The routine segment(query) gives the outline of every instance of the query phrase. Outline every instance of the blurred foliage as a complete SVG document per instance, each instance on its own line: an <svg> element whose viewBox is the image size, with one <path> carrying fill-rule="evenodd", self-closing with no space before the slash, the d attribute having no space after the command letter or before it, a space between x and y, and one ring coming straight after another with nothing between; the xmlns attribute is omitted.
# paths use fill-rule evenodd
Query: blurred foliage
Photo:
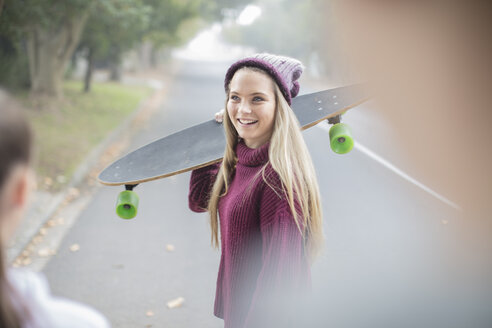
<svg viewBox="0 0 492 328"><path fill-rule="evenodd" d="M219 0L207 1L203 0L200 5L200 12L203 18L209 21L217 21L222 20L223 17L227 15L229 11L239 12L247 5L253 1L249 0Z"/></svg>
<svg viewBox="0 0 492 328"><path fill-rule="evenodd" d="M89 18L78 48L89 47L99 56L109 55L111 47L117 46L123 50L130 49L141 39L142 35L149 25L150 15L152 8L146 5L141 0L110 0L106 1L98 1L91 9Z"/></svg>
<svg viewBox="0 0 492 328"><path fill-rule="evenodd" d="M314 0L303 1L287 0L282 1L278 0L260 0L255 3L262 8L262 14L253 24L245 26L234 24L230 25L226 30L226 35L229 41L240 44L253 46L261 51L290 55L295 57L299 57L306 53L306 49L311 48L311 42L312 35L305 32L317 24L313 18L315 11L312 7Z"/></svg>
<svg viewBox="0 0 492 328"><path fill-rule="evenodd" d="M7 86L12 89L26 89L30 86L28 62L26 54L22 49L22 45L18 45L8 38L4 36L0 35L0 86Z"/></svg>
<svg viewBox="0 0 492 328"><path fill-rule="evenodd" d="M107 1L105 0L4 0L4 9L1 18L1 25L2 30L7 29L11 33L16 32L19 34L23 33L28 28L33 27L48 28L57 27L86 10L96 1Z"/></svg>
<svg viewBox="0 0 492 328"><path fill-rule="evenodd" d="M244 0L100 0L0 0L0 69L0 83L10 87L39 87L38 91L56 94L61 84L58 80L63 79L68 60L72 57L76 45L79 52L87 56L90 48L92 59L119 64L122 54L146 41L151 43L154 50L178 45L188 40L207 22L219 20L225 15L227 8L242 8L249 2ZM53 67L53 76L46 67ZM56 57L54 53L64 53ZM31 67L29 75L28 63ZM74 46L68 42L76 43Z"/></svg>
<svg viewBox="0 0 492 328"><path fill-rule="evenodd" d="M259 52L268 52L286 55L301 59L311 69L314 65L320 74L327 75L332 77L336 75L334 67L337 57L340 56L337 44L336 22L331 7L333 2L320 0L258 0L254 2L262 9L262 14L252 25L242 26L230 21L226 26L224 30L225 39L229 42L256 48Z"/></svg>
<svg viewBox="0 0 492 328"><path fill-rule="evenodd" d="M83 33L77 49L77 53L83 53L88 63L85 79L84 90L89 93L91 83L93 66L95 61L104 61L109 62L112 70L111 78L115 80L119 79L119 68L121 61L122 54L133 47L141 40L143 35L150 25L150 19L152 8L140 0L107 0L105 1L99 1L91 8L88 21Z"/></svg>
<svg viewBox="0 0 492 328"><path fill-rule="evenodd" d="M2 72L0 80L9 87L19 87L30 85L31 89L50 95L58 96L61 91L60 82L63 76L63 67L73 51L85 22L85 16L90 7L97 1L107 1L105 0L4 0L3 9L0 16L0 36L3 40L0 52L0 61L11 62L11 69L7 72ZM26 62L28 64L29 84L17 77L26 76ZM10 47L10 51L6 48Z"/></svg>
<svg viewBox="0 0 492 328"><path fill-rule="evenodd" d="M180 43L178 31L182 23L199 15L199 11L201 0L170 0L166 1L158 0L145 0L146 3L152 7L152 12L150 18L150 24L145 36L147 40L151 41L155 48L160 48L167 45L172 46Z"/></svg>
<svg viewBox="0 0 492 328"><path fill-rule="evenodd" d="M149 41L155 49L180 45L188 40L207 22L222 19L222 11L229 6L238 6L243 5L248 1L242 0L227 1L221 0L208 1L204 0L106 0L93 7L80 47L87 45L97 46L99 56L108 56L112 47L116 47L122 51L130 49L140 42Z"/></svg>
<svg viewBox="0 0 492 328"><path fill-rule="evenodd" d="M28 61L25 38L27 30L36 26L48 27L55 26L65 16L60 14L60 10L65 10L67 17L86 6L87 1L80 0L72 2L75 6L71 8L72 1L65 1L61 0L57 1L43 0L34 1L24 0L2 0L0 12L0 84L12 88L26 88L30 86Z"/></svg>
<svg viewBox="0 0 492 328"><path fill-rule="evenodd" d="M149 27L145 34L144 38L152 43L155 49L159 49L165 47L179 46L195 35L197 31L211 21L221 21L226 14L227 9L244 7L251 0L143 0L146 4L152 7Z"/></svg>

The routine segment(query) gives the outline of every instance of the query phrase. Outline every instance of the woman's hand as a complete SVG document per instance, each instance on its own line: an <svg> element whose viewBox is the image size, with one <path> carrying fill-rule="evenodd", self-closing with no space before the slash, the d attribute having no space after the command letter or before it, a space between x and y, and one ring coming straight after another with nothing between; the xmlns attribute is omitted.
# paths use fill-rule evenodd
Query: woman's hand
<svg viewBox="0 0 492 328"><path fill-rule="evenodd" d="M225 110L223 109L222 108L219 112L215 113L215 118L216 122L221 123L223 122L223 118Z"/></svg>

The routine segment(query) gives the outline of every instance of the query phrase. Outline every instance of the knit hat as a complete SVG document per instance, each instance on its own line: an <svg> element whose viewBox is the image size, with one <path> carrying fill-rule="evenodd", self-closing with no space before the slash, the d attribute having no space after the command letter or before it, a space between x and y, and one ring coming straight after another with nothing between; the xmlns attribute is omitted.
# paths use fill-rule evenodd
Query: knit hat
<svg viewBox="0 0 492 328"><path fill-rule="evenodd" d="M300 88L298 80L302 73L304 68L301 62L293 58L274 55L266 53L258 54L240 60L231 65L226 74L224 85L227 93L229 84L233 77L236 71L243 67L255 67L261 69L271 76L278 85L289 105L291 104L291 99L295 97L298 93Z"/></svg>

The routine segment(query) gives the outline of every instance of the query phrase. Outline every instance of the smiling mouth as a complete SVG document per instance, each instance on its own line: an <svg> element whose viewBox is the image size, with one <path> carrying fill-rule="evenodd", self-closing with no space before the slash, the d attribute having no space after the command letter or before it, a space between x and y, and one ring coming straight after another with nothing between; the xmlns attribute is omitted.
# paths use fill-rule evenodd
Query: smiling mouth
<svg viewBox="0 0 492 328"><path fill-rule="evenodd" d="M241 124L246 125L250 125L254 124L258 122L258 120L254 120L242 119L237 119L237 121Z"/></svg>

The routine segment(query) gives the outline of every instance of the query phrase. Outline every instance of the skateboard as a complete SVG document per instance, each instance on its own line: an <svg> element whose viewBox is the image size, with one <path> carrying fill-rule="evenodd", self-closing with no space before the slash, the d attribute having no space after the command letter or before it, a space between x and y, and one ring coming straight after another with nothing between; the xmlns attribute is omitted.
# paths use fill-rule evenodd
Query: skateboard
<svg viewBox="0 0 492 328"><path fill-rule="evenodd" d="M100 183L110 186L125 185L125 190L118 195L116 206L116 214L124 219L130 219L136 217L139 200L138 196L133 190L138 184L168 177L206 166L221 161L225 147L225 134L222 124L212 120L190 127L150 143L126 155L112 163L99 174L98 179ZM303 131L325 120L332 125L329 133L331 149L336 153L341 154L349 152L352 148L354 143L350 127L341 122L341 116L348 110L364 102L369 98L363 85L358 84L298 96L292 100L292 108Z"/></svg>

